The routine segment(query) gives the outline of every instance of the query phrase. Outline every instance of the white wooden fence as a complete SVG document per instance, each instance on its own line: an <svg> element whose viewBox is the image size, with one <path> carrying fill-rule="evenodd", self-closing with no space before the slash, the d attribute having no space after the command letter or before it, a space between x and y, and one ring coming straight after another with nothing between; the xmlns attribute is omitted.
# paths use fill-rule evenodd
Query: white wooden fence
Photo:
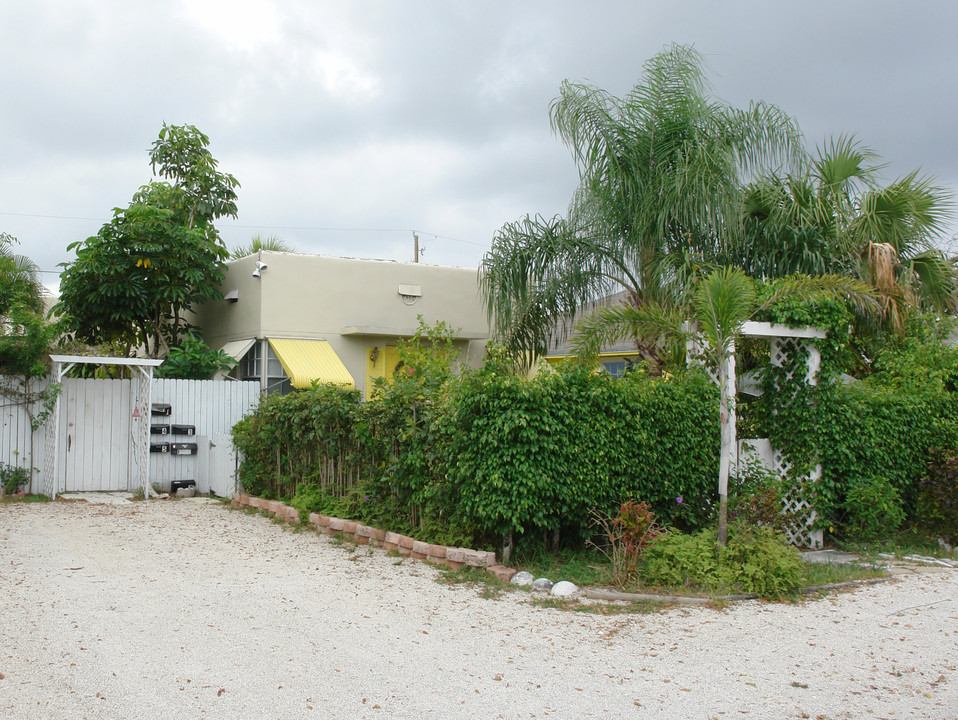
<svg viewBox="0 0 958 720"><path fill-rule="evenodd" d="M46 488L54 488L55 492L131 490L136 476L136 463L132 440L135 424L142 422L164 426L183 425L193 433L150 435L154 443L166 444L166 452L146 452L150 482L166 490L174 480L195 480L198 492L229 496L235 489L236 454L232 446L230 433L233 425L257 406L259 399L259 384L252 382L154 380L151 392L153 405L169 405L170 415L134 417L136 384L129 380L66 379L63 383L59 404L59 423L49 422L31 434L29 411L37 413L40 408L19 406L0 397L0 462L34 469L30 492L44 492ZM47 435L58 426L58 435L50 447L56 447L56 463L46 462ZM184 444L187 448L179 453L173 451L171 443ZM50 483L43 473L57 474Z"/></svg>

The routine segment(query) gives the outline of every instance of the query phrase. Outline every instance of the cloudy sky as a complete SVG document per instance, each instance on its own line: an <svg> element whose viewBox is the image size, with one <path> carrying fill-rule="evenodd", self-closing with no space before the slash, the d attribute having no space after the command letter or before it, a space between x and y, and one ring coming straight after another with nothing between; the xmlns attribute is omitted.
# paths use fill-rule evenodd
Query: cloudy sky
<svg viewBox="0 0 958 720"><path fill-rule="evenodd" d="M194 125L210 136L212 153L241 183L238 218L217 223L228 247L247 241L256 233L279 236L305 252L410 261L415 230L424 248L423 263L476 267L499 226L528 213L563 213L578 178L568 152L549 132L548 107L563 79L585 80L621 96L640 79L643 62L671 42L693 44L709 60L715 97L738 107L758 98L776 104L797 118L811 148L838 134L854 134L889 162L888 179L920 167L954 193L958 188L958 42L958 4L951 1L655 2L367 0L4 0L0 10L0 230L18 236L22 251L48 272L72 257L65 246L91 235L151 177L147 153L163 122ZM43 277L55 286L56 271Z"/></svg>

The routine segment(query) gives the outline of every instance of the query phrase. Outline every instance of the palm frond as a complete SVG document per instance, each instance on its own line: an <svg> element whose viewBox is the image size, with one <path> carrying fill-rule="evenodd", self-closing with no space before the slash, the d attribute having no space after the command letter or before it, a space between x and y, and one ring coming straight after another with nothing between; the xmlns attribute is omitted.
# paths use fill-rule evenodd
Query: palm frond
<svg viewBox="0 0 958 720"><path fill-rule="evenodd" d="M714 271L701 279L697 285L693 299L694 317L698 322L699 330L714 350L723 355L728 352L731 344L735 337L740 331L742 324L747 321L754 311L756 296L754 281L739 268L725 267Z"/></svg>
<svg viewBox="0 0 958 720"><path fill-rule="evenodd" d="M687 334L683 328L687 317L678 309L651 303L640 307L624 304L602 307L589 314L576 324L574 333L571 339L571 346L576 353L582 356L595 355L604 347L624 339L643 337L654 346L664 341L682 338Z"/></svg>
<svg viewBox="0 0 958 720"><path fill-rule="evenodd" d="M263 237L262 235L258 234L252 237L249 243L238 245L231 250L229 256L230 261L256 254L261 251L268 251L293 253L297 252L294 246L275 235Z"/></svg>

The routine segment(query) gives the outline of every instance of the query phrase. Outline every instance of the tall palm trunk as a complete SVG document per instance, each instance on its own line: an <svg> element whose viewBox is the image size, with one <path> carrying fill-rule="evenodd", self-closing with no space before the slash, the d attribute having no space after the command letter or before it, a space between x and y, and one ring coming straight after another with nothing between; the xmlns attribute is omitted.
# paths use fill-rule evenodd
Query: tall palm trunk
<svg viewBox="0 0 958 720"><path fill-rule="evenodd" d="M727 504L731 451L735 441L729 408L730 389L726 358L722 358L719 365L720 405L720 426L721 448L719 471L719 510L718 543L723 546L727 544Z"/></svg>

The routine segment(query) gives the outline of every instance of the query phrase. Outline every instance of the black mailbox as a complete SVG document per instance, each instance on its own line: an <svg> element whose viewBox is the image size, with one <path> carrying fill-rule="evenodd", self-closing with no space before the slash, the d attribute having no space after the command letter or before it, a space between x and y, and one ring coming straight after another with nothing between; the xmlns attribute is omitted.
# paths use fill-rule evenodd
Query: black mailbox
<svg viewBox="0 0 958 720"><path fill-rule="evenodd" d="M164 425L150 425L150 433L153 435L166 435L170 434L170 425Z"/></svg>
<svg viewBox="0 0 958 720"><path fill-rule="evenodd" d="M150 453L168 453L170 449L170 443L150 443Z"/></svg>
<svg viewBox="0 0 958 720"><path fill-rule="evenodd" d="M177 425L175 423L172 427L172 435L180 435L195 436L195 426L191 425Z"/></svg>
<svg viewBox="0 0 958 720"><path fill-rule="evenodd" d="M175 455L193 455L197 454L197 443L171 443L171 452Z"/></svg>
<svg viewBox="0 0 958 720"><path fill-rule="evenodd" d="M172 406L169 404L164 404L154 403L151 407L151 415L156 416L170 416L172 411Z"/></svg>

